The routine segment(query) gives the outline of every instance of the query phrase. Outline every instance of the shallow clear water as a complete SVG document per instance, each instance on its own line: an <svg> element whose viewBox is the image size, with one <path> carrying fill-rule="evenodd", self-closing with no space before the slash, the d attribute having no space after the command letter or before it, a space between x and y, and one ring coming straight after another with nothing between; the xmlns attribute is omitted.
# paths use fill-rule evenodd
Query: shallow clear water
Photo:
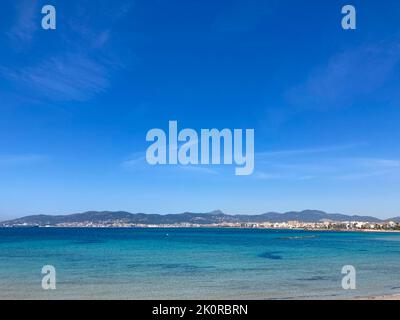
<svg viewBox="0 0 400 320"><path fill-rule="evenodd" d="M317 298L330 299L400 293L400 234L384 233L318 232L279 230L220 229L145 229L13 228L0 229L0 299L217 299L313 299ZM41 287L41 270L43 265L53 265L57 272L57 290L44 291ZM344 265L353 265L357 271L357 290L343 290L341 286L342 277L341 270Z"/></svg>

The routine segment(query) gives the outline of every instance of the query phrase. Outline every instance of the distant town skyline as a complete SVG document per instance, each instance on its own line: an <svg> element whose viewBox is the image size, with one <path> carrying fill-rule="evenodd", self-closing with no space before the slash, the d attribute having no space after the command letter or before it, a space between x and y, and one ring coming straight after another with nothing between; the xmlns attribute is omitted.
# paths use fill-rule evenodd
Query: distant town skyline
<svg viewBox="0 0 400 320"><path fill-rule="evenodd" d="M400 215L398 196L400 191L400 30L399 21L400 3L394 0L350 1L357 10L357 30L342 30L342 1L247 0L211 2L120 0L95 2L53 0L51 4L57 9L57 29L43 31L41 7L47 3L41 0L4 0L0 5L0 221L33 214L63 214L93 210L103 210L153 213L208 212L217 208L232 214L242 213L255 214L310 209L387 218ZM177 121L180 128L203 129L254 129L254 169L248 177L232 175L233 167L217 165L149 165L146 161L146 133L153 128L167 130L169 121Z"/></svg>

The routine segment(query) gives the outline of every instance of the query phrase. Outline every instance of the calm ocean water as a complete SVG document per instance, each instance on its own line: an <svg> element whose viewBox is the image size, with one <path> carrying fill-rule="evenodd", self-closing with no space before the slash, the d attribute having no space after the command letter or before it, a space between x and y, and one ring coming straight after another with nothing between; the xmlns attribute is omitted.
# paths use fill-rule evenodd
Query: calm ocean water
<svg viewBox="0 0 400 320"><path fill-rule="evenodd" d="M313 299L317 298L330 299L400 293L400 234L388 233L307 232L303 231L227 229L81 229L36 228L0 229L0 299L217 299ZM41 288L41 270L43 265L53 265L57 272L57 290L46 291ZM346 291L341 288L341 270L344 265L353 265L357 271L357 290Z"/></svg>

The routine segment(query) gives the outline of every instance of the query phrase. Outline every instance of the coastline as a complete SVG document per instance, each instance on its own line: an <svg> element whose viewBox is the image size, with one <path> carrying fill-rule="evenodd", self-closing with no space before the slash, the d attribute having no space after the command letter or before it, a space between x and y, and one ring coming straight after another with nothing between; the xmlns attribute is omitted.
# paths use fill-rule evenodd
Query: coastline
<svg viewBox="0 0 400 320"><path fill-rule="evenodd" d="M352 300L377 301L400 301L400 294L395 294L391 295L385 295L375 296L359 297L355 299L350 299Z"/></svg>
<svg viewBox="0 0 400 320"><path fill-rule="evenodd" d="M109 226L105 225L87 226L73 226L75 225L68 226L64 225L30 226L1 226L0 224L0 229L17 229L34 228L47 229L51 228L58 229L208 229L241 230L262 230L289 231L319 232L341 232L345 233L349 232L360 233L400 233L400 230L392 230L388 229L384 230L374 229L326 229L294 228L281 228L259 227L216 226L215 225L193 226L162 225L156 226Z"/></svg>

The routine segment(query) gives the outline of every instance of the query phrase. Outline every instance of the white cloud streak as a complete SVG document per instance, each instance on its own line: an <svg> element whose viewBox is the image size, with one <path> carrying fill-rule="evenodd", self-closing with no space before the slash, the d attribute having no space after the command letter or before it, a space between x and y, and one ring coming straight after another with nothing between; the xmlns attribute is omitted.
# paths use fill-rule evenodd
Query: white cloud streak
<svg viewBox="0 0 400 320"><path fill-rule="evenodd" d="M35 66L31 67L16 69L4 68L0 69L2 73L8 80L13 81L22 87L29 90L32 94L58 101L72 101L70 100L83 101L89 99L94 95L103 92L109 87L110 83L107 71L104 65L98 63L84 55L80 54L70 54L54 57Z"/></svg>

